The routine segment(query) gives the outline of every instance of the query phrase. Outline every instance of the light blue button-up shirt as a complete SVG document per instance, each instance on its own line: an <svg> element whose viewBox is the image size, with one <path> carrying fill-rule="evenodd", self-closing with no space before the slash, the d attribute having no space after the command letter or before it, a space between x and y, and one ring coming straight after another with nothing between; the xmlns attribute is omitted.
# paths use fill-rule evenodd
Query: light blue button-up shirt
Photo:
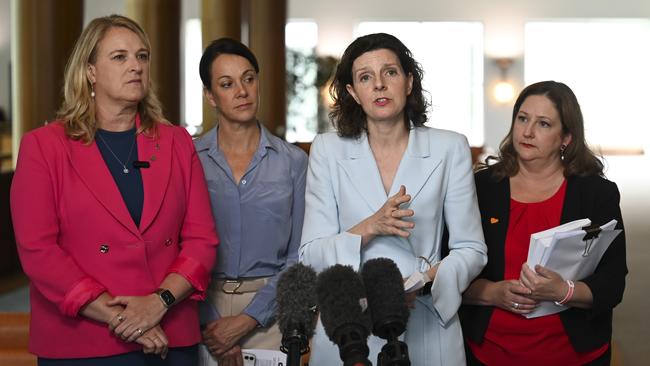
<svg viewBox="0 0 650 366"><path fill-rule="evenodd" d="M213 278L234 279L264 277L272 277L265 287L259 290L249 305L245 308L244 313L256 319L261 326L268 326L274 318L276 307L275 297L278 274L283 270L297 261L304 214L304 196L308 157L301 149L274 136L259 123L261 132L259 146L240 182L235 182L230 168L224 155L218 148L218 136L216 127L194 142L204 170L213 211L220 239L216 264L212 271ZM206 302L201 305L201 321L203 325L220 317L214 307Z"/></svg>

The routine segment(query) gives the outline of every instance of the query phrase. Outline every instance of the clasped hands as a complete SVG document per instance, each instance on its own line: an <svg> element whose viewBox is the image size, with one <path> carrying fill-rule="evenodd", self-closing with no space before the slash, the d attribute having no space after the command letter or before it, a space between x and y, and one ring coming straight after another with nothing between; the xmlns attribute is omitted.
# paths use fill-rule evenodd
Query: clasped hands
<svg viewBox="0 0 650 366"><path fill-rule="evenodd" d="M523 263L520 274L519 280L507 280L495 282L493 293L493 304L500 308L517 314L524 315L533 311L538 305L540 301L557 301L563 298L567 292L567 285L564 279L557 273L543 266L536 265L534 271L529 267L527 263Z"/></svg>
<svg viewBox="0 0 650 366"><path fill-rule="evenodd" d="M165 359L168 349L168 339L159 324L163 317L167 313L167 309L159 298L157 294L151 294L144 296L117 296L110 300L107 305L113 307L121 307L123 310L113 317L108 323L109 329L118 337L127 342L136 342L142 345L144 353L151 353L160 355Z"/></svg>
<svg viewBox="0 0 650 366"><path fill-rule="evenodd" d="M243 366L243 358L241 353L241 349L238 343L240 339L257 327L258 323L255 319L246 314L239 314L234 316L228 316L222 317L210 323L203 329L202 334L203 342L210 353L218 362L220 366Z"/></svg>

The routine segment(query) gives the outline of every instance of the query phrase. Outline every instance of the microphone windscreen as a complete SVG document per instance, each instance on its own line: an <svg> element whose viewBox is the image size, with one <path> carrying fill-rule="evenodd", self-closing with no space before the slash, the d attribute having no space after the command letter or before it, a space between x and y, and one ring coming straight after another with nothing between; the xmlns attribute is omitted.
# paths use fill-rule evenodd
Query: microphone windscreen
<svg viewBox="0 0 650 366"><path fill-rule="evenodd" d="M373 327L373 333L383 339L387 339L391 331L399 335L404 331L408 320L409 312L406 302L402 275L394 261L387 258L377 258L366 261L362 266L361 274L366 291L368 303L371 315Z"/></svg>
<svg viewBox="0 0 650 366"><path fill-rule="evenodd" d="M317 317L316 316L317 301L316 290L316 273L312 268L301 263L296 263L282 272L278 280L276 291L277 315L278 326L283 335L289 334L292 330L297 330L304 334L308 339L312 337L315 329Z"/></svg>
<svg viewBox="0 0 650 366"><path fill-rule="evenodd" d="M362 332L361 336L364 343L370 333L371 325L369 314L366 310L367 306L363 284L358 274L351 267L338 264L328 268L318 275L317 284L317 294L321 320L326 334L332 342L339 344L337 330L352 327Z"/></svg>

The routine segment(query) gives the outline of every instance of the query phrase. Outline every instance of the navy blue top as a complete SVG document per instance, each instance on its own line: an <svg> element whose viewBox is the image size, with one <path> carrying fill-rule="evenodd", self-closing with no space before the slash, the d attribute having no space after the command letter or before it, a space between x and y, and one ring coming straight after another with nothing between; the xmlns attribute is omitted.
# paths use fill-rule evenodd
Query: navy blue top
<svg viewBox="0 0 650 366"><path fill-rule="evenodd" d="M115 132L98 129L95 141L104 160L119 190L129 212L137 227L139 226L143 208L144 193L142 179L140 170L133 167L133 161L137 160L137 155L136 127L126 131ZM124 173L125 166L129 173Z"/></svg>

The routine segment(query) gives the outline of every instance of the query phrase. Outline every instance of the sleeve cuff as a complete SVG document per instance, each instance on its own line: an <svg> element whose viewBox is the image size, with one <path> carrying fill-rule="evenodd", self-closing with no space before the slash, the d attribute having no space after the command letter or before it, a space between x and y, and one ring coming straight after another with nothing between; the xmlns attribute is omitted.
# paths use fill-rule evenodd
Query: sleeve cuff
<svg viewBox="0 0 650 366"><path fill-rule="evenodd" d="M204 300L206 296L206 291L209 281L209 273L203 266L201 263L194 259L189 257L178 257L167 272L170 273L177 273L186 279L192 286L195 290L189 297L190 299L197 300Z"/></svg>
<svg viewBox="0 0 650 366"><path fill-rule="evenodd" d="M361 236L346 231L328 238L316 239L303 245L300 251L300 261L305 264L313 267L316 272L320 272L335 264L348 265L352 266L355 271L359 271L361 258Z"/></svg>
<svg viewBox="0 0 650 366"><path fill-rule="evenodd" d="M258 325L258 327L268 327L271 322L275 318L271 315L266 315L260 314L253 309L246 308L243 312L245 314L257 321Z"/></svg>
<svg viewBox="0 0 650 366"><path fill-rule="evenodd" d="M59 308L64 315L72 317L76 317L80 309L87 304L95 300L101 294L106 291L105 287L90 277L84 277L79 281L69 290Z"/></svg>
<svg viewBox="0 0 650 366"><path fill-rule="evenodd" d="M442 261L433 282L431 290L432 296L432 303L435 310L439 317L440 325L444 327L456 315L462 299L460 293L457 282L455 278L455 273L444 270L441 271L443 264Z"/></svg>

